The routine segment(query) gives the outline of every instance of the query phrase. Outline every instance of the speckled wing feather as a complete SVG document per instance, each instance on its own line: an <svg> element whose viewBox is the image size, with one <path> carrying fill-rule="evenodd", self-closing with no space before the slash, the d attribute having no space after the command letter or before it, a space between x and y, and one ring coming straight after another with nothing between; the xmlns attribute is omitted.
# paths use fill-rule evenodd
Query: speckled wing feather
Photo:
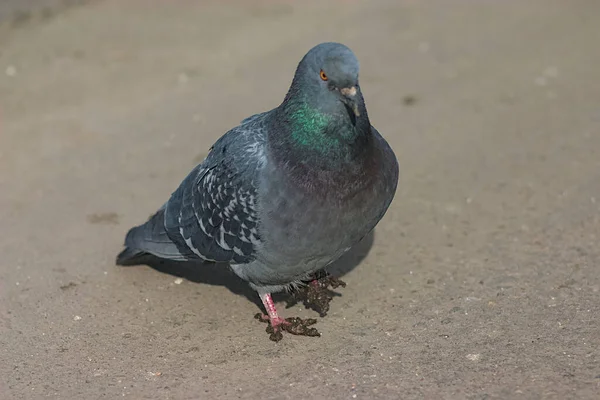
<svg viewBox="0 0 600 400"><path fill-rule="evenodd" d="M244 264L254 260L256 247L261 242L257 228L256 195L257 171L261 164L264 141L260 132L251 132L243 129L243 125L229 132L214 145L206 160L192 171L173 194L166 205L165 218L165 227L168 235L186 257L218 262L229 262L237 264Z"/></svg>

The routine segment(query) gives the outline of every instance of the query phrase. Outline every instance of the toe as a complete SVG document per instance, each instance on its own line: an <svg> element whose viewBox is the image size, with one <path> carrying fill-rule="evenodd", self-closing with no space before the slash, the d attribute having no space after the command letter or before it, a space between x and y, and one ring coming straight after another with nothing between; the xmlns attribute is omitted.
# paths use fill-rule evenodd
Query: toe
<svg viewBox="0 0 600 400"><path fill-rule="evenodd" d="M281 327L286 331L292 334L296 335L316 337L321 336L317 329L309 326L316 324L317 321L314 319L309 319L303 320L297 317L293 317L287 319L288 324Z"/></svg>

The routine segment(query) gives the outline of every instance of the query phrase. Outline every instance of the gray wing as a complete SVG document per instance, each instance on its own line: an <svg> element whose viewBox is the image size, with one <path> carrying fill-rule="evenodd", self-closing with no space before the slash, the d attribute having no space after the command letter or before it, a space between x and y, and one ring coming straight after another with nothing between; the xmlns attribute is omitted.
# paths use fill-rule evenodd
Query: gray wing
<svg viewBox="0 0 600 400"><path fill-rule="evenodd" d="M206 160L192 171L173 194L165 206L165 226L167 233L182 254L189 259L200 259L218 262L247 263L255 259L256 247L261 243L257 225L257 176L264 160L264 139L260 131L242 131L238 129L229 132L214 145Z"/></svg>

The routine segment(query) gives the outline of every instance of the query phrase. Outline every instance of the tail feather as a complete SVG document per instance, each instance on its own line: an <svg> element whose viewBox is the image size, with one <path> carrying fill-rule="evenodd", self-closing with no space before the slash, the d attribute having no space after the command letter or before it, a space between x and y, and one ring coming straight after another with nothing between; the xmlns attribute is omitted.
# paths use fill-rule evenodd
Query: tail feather
<svg viewBox="0 0 600 400"><path fill-rule="evenodd" d="M120 266L124 266L137 265L142 264L144 259L149 253L137 250L132 248L126 247L123 251L118 254L116 260L116 264Z"/></svg>
<svg viewBox="0 0 600 400"><path fill-rule="evenodd" d="M137 263L149 254L157 257L174 260L184 260L187 258L181 254L176 245L169 237L164 227L164 209L161 209L144 224L130 229L126 236L125 243L126 248L117 256L116 264L121 265L132 265Z"/></svg>

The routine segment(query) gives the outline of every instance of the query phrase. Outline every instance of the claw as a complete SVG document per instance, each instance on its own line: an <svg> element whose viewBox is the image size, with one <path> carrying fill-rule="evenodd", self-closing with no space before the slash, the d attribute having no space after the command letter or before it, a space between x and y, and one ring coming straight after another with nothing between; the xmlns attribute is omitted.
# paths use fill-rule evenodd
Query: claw
<svg viewBox="0 0 600 400"><path fill-rule="evenodd" d="M270 340L277 342L283 339L282 330L295 335L310 336L312 337L321 336L317 329L309 327L317 322L315 319L308 319L304 320L300 318L295 317L284 319L278 316L276 309L270 294L266 293L260 295L268 315L266 315L259 313L255 315L255 318L268 324L266 331L270 336Z"/></svg>
<svg viewBox="0 0 600 400"><path fill-rule="evenodd" d="M307 285L297 290L287 301L287 308L289 308L301 301L302 301L306 308L312 309L318 312L321 317L325 317L330 308L329 304L333 298L337 294L328 288L335 289L339 287L345 287L346 283L339 279L330 275L325 275L322 273L318 273L312 281Z"/></svg>
<svg viewBox="0 0 600 400"><path fill-rule="evenodd" d="M273 321L266 315L257 312L255 319L268 324L266 332L270 334L269 339L278 343L283 337L282 330L294 335L314 337L321 336L317 329L309 326L316 324L318 320L310 318L304 320L298 317L294 317Z"/></svg>

